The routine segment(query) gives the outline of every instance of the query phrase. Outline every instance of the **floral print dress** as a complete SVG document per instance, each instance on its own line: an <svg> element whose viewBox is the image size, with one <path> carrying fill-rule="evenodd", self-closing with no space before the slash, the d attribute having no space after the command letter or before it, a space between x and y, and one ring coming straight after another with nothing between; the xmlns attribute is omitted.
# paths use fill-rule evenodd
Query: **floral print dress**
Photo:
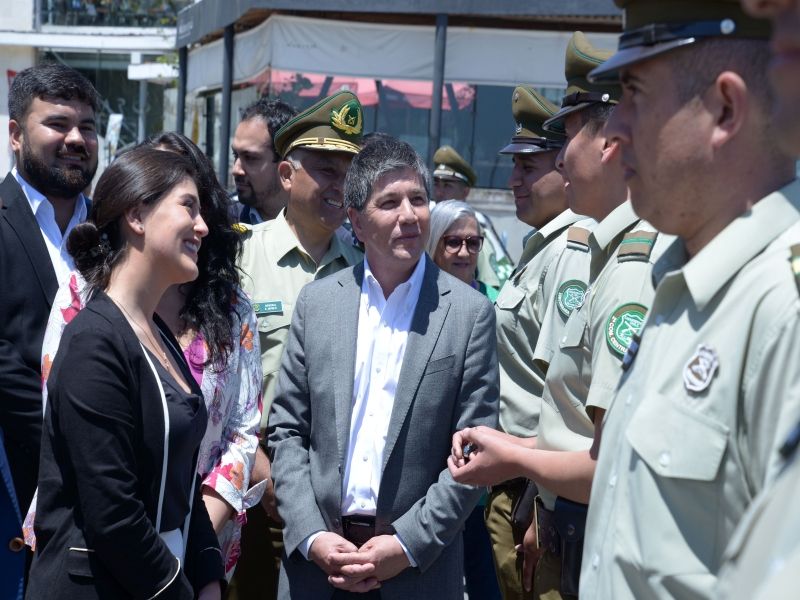
<svg viewBox="0 0 800 600"><path fill-rule="evenodd" d="M256 318L245 292L239 291L232 302L233 339L237 341L224 365L206 364L209 348L199 332L183 352L193 376L202 390L208 413L208 426L199 449L198 472L203 479L203 485L215 490L235 511L235 517L227 523L218 536L225 567L226 578L230 580L240 553L241 528L246 519L245 511L260 501L267 482L262 482L251 488L249 482L258 443L257 435L262 413L261 383L262 375L259 342L256 332ZM79 273L72 272L66 284L60 288L54 300L44 338L42 352L42 375L43 407L47 401L47 380L64 328L85 305L88 299L85 282ZM35 496L23 527L27 544L35 549L33 526L36 502Z"/></svg>

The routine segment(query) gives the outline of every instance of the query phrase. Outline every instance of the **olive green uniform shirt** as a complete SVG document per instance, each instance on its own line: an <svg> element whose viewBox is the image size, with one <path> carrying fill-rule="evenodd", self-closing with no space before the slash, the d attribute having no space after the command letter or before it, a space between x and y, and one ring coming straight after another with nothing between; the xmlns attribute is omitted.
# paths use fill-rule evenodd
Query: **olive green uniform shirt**
<svg viewBox="0 0 800 600"><path fill-rule="evenodd" d="M769 600L795 597L798 592L798 575L800 571L800 512L797 507L800 496L800 460L796 451L777 480L755 500L737 528L726 551L726 559L714 597L729 600Z"/></svg>
<svg viewBox="0 0 800 600"><path fill-rule="evenodd" d="M332 237L330 247L320 262L316 264L297 239L285 219L285 210L274 219L247 228L240 265L243 274L242 281L243 288L252 301L257 320L262 356L263 382L262 386L263 402L262 431L266 426L269 412L296 299L303 285L363 261L363 255L357 248L347 245L336 234ZM336 307L331 307L333 319Z"/></svg>
<svg viewBox="0 0 800 600"><path fill-rule="evenodd" d="M593 226L595 222L566 210L527 238L518 267L504 285L495 302L500 383L500 429L517 437L530 437L536 434L545 375L551 358L535 360L534 349L543 334L553 338L546 345L553 346L560 337L566 317L558 314L550 315L551 323L544 324L553 295L564 281L573 280L588 282L589 261L587 253L567 251L567 229L576 222L587 227Z"/></svg>
<svg viewBox="0 0 800 600"><path fill-rule="evenodd" d="M789 260L791 240L800 240L800 184L794 183L758 202L745 214L735 220L689 261L682 241L676 240L654 266L655 295L635 354L630 349L625 360L628 367L620 381L604 421L602 440L589 507L581 577L581 599L712 598L723 552L736 526L759 491L774 478L781 462L777 450L798 418L800 379L800 298Z"/></svg>
<svg viewBox="0 0 800 600"><path fill-rule="evenodd" d="M580 307L571 312L547 376L542 402L537 449L556 451L582 451L591 448L595 426L586 411L590 407L607 408L610 397L622 373L621 364L623 353L633 334L637 333L654 293L651 276L654 261L674 238L656 234L654 228L636 216L630 203L625 201L594 228L589 239L591 258L590 286ZM648 251L640 255L629 255L621 253L628 240L640 240L644 234L649 236L650 244ZM545 507L553 511L556 495L540 485L539 490ZM616 314L616 325L609 335L608 328Z"/></svg>

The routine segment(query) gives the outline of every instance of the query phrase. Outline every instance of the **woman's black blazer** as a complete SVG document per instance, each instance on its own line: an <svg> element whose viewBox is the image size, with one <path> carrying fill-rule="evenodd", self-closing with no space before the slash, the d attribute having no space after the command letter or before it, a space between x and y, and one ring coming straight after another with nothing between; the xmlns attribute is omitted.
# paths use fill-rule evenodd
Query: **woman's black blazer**
<svg viewBox="0 0 800 600"><path fill-rule="evenodd" d="M137 337L121 312L109 297L100 291L65 329L48 381L48 399L43 432L35 529L37 545L26 598L33 599L190 599L208 582L225 579L219 547L199 490L195 491L190 531L185 554L187 565L180 565L159 537L155 528L164 462L165 430L164 410L157 380Z"/></svg>

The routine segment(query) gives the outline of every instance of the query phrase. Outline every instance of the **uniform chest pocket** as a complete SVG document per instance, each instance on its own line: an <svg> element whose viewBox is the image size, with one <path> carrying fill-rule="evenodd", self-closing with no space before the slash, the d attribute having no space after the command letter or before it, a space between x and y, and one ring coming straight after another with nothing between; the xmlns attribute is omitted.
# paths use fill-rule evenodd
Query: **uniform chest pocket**
<svg viewBox="0 0 800 600"><path fill-rule="evenodd" d="M564 328L562 337L560 341L560 348L574 348L579 347L582 343L586 328L586 320L581 312L573 312L570 316Z"/></svg>
<svg viewBox="0 0 800 600"><path fill-rule="evenodd" d="M257 318L257 323L258 331L263 334L268 334L282 328L287 328L291 324L292 312L289 310L284 309L284 312L280 314L273 314L259 315Z"/></svg>
<svg viewBox="0 0 800 600"><path fill-rule="evenodd" d="M648 398L639 406L628 427L626 437L636 452L649 467L661 477L701 481L711 481L716 478L728 441L729 427L708 416L663 398Z"/></svg>
<svg viewBox="0 0 800 600"><path fill-rule="evenodd" d="M495 301L497 307L503 310L515 310L519 307L526 295L525 291L515 286L506 283Z"/></svg>

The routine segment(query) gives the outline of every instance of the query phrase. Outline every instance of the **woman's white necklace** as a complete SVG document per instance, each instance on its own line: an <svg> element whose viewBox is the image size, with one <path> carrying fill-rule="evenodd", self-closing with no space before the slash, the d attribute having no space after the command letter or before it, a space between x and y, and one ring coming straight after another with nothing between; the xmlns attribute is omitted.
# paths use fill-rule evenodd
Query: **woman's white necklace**
<svg viewBox="0 0 800 600"><path fill-rule="evenodd" d="M158 344L155 341L146 328L143 328L135 318L129 313L121 302L114 301L122 310L125 314L136 327L141 330L149 342L153 347L153 351L162 363L165 369L170 370L170 364L168 360L166 351Z"/></svg>

